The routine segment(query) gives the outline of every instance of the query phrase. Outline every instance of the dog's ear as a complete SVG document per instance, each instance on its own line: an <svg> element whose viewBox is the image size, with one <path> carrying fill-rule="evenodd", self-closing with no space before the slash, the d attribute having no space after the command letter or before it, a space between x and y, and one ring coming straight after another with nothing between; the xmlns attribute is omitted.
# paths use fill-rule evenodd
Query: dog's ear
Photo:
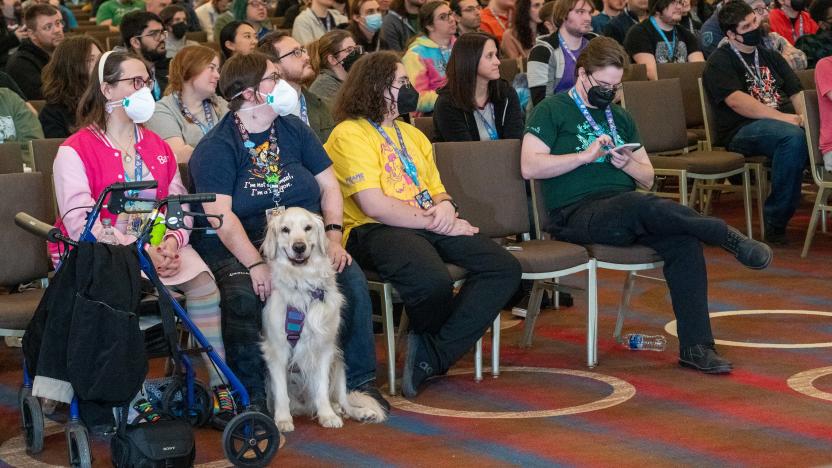
<svg viewBox="0 0 832 468"><path fill-rule="evenodd" d="M278 248L278 238L280 221L282 217L282 214L276 214L274 215L268 216L266 230L266 235L260 249L262 256L268 261L276 260Z"/></svg>
<svg viewBox="0 0 832 468"><path fill-rule="evenodd" d="M327 255L327 251L328 239L326 235L324 226L323 217L314 214L313 218L315 226L316 238L315 240L316 244L316 248L320 249L319 253L324 257L328 256Z"/></svg>

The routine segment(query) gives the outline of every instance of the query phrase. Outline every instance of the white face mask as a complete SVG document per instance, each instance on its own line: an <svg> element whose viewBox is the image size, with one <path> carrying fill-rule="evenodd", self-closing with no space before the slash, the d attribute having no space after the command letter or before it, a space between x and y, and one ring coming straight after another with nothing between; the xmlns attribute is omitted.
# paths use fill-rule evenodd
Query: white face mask
<svg viewBox="0 0 832 468"><path fill-rule="evenodd" d="M152 116L155 110L155 101L149 88L143 87L129 96L118 101L107 102L107 111L110 112L117 107L123 107L128 117L135 123L139 124L147 122Z"/></svg>
<svg viewBox="0 0 832 468"><path fill-rule="evenodd" d="M265 98L265 103L260 105L268 105L272 108L274 112L280 116L285 116L290 114L298 105L299 98L298 93L287 81L281 79L277 83L274 88L269 94L258 93ZM249 109L252 109L260 106L255 106Z"/></svg>

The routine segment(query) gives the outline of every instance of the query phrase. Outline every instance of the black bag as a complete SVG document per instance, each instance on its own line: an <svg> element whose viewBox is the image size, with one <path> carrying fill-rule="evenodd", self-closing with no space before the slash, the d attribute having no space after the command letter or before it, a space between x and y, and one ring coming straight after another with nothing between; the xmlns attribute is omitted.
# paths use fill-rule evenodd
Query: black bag
<svg viewBox="0 0 832 468"><path fill-rule="evenodd" d="M122 423L116 434L111 440L111 452L113 466L119 468L187 468L192 466L195 458L195 443L191 426L185 421L169 419L165 419L150 423L146 423L128 426Z"/></svg>

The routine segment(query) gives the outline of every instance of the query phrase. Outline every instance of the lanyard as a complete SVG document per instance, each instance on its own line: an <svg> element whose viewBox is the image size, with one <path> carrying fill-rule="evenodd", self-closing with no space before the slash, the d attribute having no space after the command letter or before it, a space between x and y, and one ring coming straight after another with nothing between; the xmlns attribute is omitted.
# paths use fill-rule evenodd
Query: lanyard
<svg viewBox="0 0 832 468"><path fill-rule="evenodd" d="M499 136L497 132L495 127L490 124L487 119L478 108L476 111L479 118L486 130L489 135L490 140L498 140ZM491 109L491 114L492 118L496 126L496 118L493 103Z"/></svg>
<svg viewBox="0 0 832 468"><path fill-rule="evenodd" d="M496 13L493 8L489 7L489 9L491 12L496 21L504 33L505 29L506 31L506 26L499 17Z"/></svg>
<svg viewBox="0 0 832 468"><path fill-rule="evenodd" d="M264 179L271 189L275 206L279 206L280 193L279 192L279 184L281 176L278 140L276 132L276 124L272 123L268 139L269 145L262 158L257 151L254 143L250 140L248 132L236 112L233 117L243 142L243 146L248 150L252 164L256 167L256 174Z"/></svg>
<svg viewBox="0 0 832 468"><path fill-rule="evenodd" d="M677 38L675 25L673 31L673 41L672 45L668 40L666 35L664 31L659 27L654 17L650 18L651 23L658 33L663 41L669 49L669 54L668 59L670 63L676 63L676 57L675 55L677 43Z"/></svg>
<svg viewBox="0 0 832 468"><path fill-rule="evenodd" d="M796 42L798 38L804 36L804 18L801 11L798 16L799 20L798 24L799 30L795 30L794 24L792 24L792 32L793 42Z"/></svg>
<svg viewBox="0 0 832 468"><path fill-rule="evenodd" d="M760 70L758 49L755 46L754 51L754 69L752 70L751 68L733 44L729 43L731 48L737 56L748 72L759 86L764 87L761 70Z"/></svg>
<svg viewBox="0 0 832 468"><path fill-rule="evenodd" d="M209 100L205 100L202 102L203 112L205 116L205 123L200 122L181 101L181 97L178 92L173 94L174 98L182 114L188 122L197 125L203 133L204 136L206 134L215 126L214 119Z"/></svg>
<svg viewBox="0 0 832 468"><path fill-rule="evenodd" d="M299 99L300 107L300 118L305 124L309 125L308 109L305 97L302 92Z"/></svg>
<svg viewBox="0 0 832 468"><path fill-rule="evenodd" d="M139 182L142 181L143 171L143 163L142 158L136 146L133 147L136 153L134 160L134 177L133 181ZM128 196L134 197L138 195L139 191L128 191ZM134 126L135 137L135 141L138 142L138 127ZM131 180L126 170L124 175L127 182L130 182Z"/></svg>
<svg viewBox="0 0 832 468"><path fill-rule="evenodd" d="M402 165L405 172L417 187L420 187L417 169L407 150L400 130L395 122L392 123L396 131L399 142L399 148L397 148L391 139L379 124L368 119L367 120L385 140L387 144L391 147L398 157Z"/></svg>
<svg viewBox="0 0 832 468"><path fill-rule="evenodd" d="M319 22L320 21L326 32L329 32L334 26L334 21L328 11L326 17L322 19L322 18L318 17Z"/></svg>
<svg viewBox="0 0 832 468"><path fill-rule="evenodd" d="M390 14L394 15L394 16L399 18L405 27L409 29L411 32L415 34L416 32L415 28L411 25L408 19L394 11L390 11Z"/></svg>
<svg viewBox="0 0 832 468"><path fill-rule="evenodd" d="M586 106L574 87L568 92L585 119L592 128L597 137L601 137L604 133L603 129L599 126L589 112ZM610 105L605 110L605 114L608 124L610 133L614 143L618 142L619 138L617 132L617 128L614 121Z"/></svg>
<svg viewBox="0 0 832 468"><path fill-rule="evenodd" d="M577 60L574 54L568 47L563 39L559 33L557 35L562 51L563 49L569 56L574 64Z"/></svg>

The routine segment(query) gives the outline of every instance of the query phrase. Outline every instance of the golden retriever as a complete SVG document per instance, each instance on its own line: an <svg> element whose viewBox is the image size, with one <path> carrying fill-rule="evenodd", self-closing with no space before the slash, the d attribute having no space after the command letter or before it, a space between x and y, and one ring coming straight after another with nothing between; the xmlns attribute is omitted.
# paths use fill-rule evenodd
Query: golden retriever
<svg viewBox="0 0 832 468"><path fill-rule="evenodd" d="M342 355L337 345L340 322L340 311L345 299L337 288L336 274L326 253L327 243L322 218L302 208L293 207L271 216L261 251L271 269L272 281L272 292L263 311L263 341L261 345L270 375L270 386L276 425L281 432L294 431L292 414L316 416L321 426L335 428L343 426L341 415L364 422L383 422L388 415L375 399L358 391L347 393L345 370ZM290 334L286 325L288 315L297 316L299 312L305 314L302 329L294 347L289 342Z"/></svg>

